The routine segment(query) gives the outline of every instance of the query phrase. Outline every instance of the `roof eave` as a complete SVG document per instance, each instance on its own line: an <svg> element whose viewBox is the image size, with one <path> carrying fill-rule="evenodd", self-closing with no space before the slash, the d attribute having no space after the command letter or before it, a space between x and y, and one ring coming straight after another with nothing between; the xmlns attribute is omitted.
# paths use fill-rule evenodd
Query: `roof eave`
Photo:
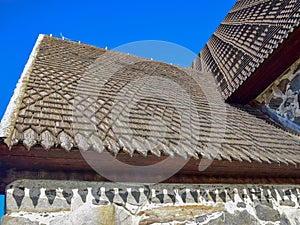
<svg viewBox="0 0 300 225"><path fill-rule="evenodd" d="M42 147L34 146L30 152L23 145L13 146L10 151L7 146L0 142L0 193L4 193L4 186L18 179L50 179L98 181L107 181L107 178L95 172L84 159L79 150L74 149L70 152L60 151L56 148L45 151ZM300 169L297 165L261 162L250 162L234 160L230 161L226 160L216 160L195 159L191 158L179 171L164 182L171 183L192 183L197 184L212 183L226 183L245 184L250 183L287 184L287 183L300 184ZM124 152L117 155L117 160L130 165L142 166L155 164L167 158L167 156L158 157L154 155L149 155L145 157L135 152L132 157ZM124 168L112 167L109 165L107 169L115 178L123 182L132 182L132 173L128 173ZM206 169L199 171L199 165L200 161L203 165L207 165ZM151 172L148 176L154 176ZM164 170L158 172L164 173ZM145 174L142 173L144 179Z"/></svg>
<svg viewBox="0 0 300 225"><path fill-rule="evenodd" d="M243 84L230 96L225 100L229 103L247 104L254 99L260 94L281 75L297 60L300 58L300 26L297 26L287 39L282 42L279 46L253 73L249 78L245 80Z"/></svg>

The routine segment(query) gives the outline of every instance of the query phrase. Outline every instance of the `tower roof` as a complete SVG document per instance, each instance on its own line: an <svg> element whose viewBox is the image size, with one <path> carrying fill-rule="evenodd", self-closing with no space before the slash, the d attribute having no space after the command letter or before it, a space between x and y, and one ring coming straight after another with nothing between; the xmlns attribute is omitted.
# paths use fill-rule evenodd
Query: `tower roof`
<svg viewBox="0 0 300 225"><path fill-rule="evenodd" d="M208 41L193 63L192 67L205 71L210 71L214 73L215 79L223 98L229 102L245 104L254 99L276 79L280 75L300 57L300 2L291 0L286 1L276 0L253 1L239 0L235 4Z"/></svg>

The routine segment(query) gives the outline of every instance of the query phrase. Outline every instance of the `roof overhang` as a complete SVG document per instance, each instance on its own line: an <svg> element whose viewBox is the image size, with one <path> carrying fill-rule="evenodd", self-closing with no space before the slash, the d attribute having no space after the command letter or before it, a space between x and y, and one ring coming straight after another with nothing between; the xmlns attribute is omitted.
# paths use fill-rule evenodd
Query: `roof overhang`
<svg viewBox="0 0 300 225"><path fill-rule="evenodd" d="M298 59L300 58L300 26L298 26L289 36L286 40L278 46L270 56L258 67L249 78L245 80L243 84L225 101L232 103L246 104L257 97L260 94L281 75Z"/></svg>
<svg viewBox="0 0 300 225"><path fill-rule="evenodd" d="M108 179L95 172L88 164L82 156L79 150L73 150L69 152L54 148L46 151L41 147L37 146L28 151L25 147L20 145L14 146L10 149L1 142L0 147L0 194L4 193L6 185L18 179L41 179L72 180L95 181L108 181ZM300 184L300 168L291 164L266 163L239 161L215 160L195 159L191 158L176 174L163 181L167 183L178 183L211 184L219 183L234 184ZM158 157L150 154L145 157L140 154L135 153L132 157L126 153L120 152L116 159L129 165L142 166L158 163L166 158L167 156ZM125 182L133 182L132 174L123 168L113 167L108 162L107 171L114 180ZM140 179L144 180L146 176L157 176L161 173L165 173L165 169L146 175L142 172ZM202 171L198 170L200 161L204 167L209 166ZM135 183L139 177L135 177ZM175 164L177 159L174 159Z"/></svg>

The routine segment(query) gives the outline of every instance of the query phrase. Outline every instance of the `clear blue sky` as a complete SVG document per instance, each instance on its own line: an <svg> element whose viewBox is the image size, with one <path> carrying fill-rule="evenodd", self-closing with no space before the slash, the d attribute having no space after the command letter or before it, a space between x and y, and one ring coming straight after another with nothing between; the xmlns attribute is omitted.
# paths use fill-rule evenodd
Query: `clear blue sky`
<svg viewBox="0 0 300 225"><path fill-rule="evenodd" d="M198 53L233 5L236 0L216 0L212 1L206 0L129 0L125 1L105 0L92 1L60 0L44 0L40 1L22 0L0 0L0 74L1 78L0 87L0 117L1 119L20 75L39 33L52 34L59 38L61 32L66 38L99 47L113 49L121 45L135 41L150 40L157 40L171 42L187 48L193 52ZM0 214L3 215L3 196L0 200ZM154 52L150 57L157 58Z"/></svg>

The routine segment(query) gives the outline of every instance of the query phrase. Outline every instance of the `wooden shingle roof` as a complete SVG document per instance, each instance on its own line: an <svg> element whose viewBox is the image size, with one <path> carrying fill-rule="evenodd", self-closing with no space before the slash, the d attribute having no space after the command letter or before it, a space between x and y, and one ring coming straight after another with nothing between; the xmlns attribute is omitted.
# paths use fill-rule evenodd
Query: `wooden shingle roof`
<svg viewBox="0 0 300 225"><path fill-rule="evenodd" d="M290 163L295 164L300 163L300 139L277 128L259 110L246 106L225 104L211 75L206 73L200 73L194 70L176 67L166 64L106 50L90 46L46 36L40 35L34 50L18 84L1 124L0 135L2 142L9 147L23 145L29 150L34 147L39 146L46 150L53 148L72 153L73 149L90 150L100 152L106 149L115 155L125 152L132 156L137 153L142 155L173 156L215 159L233 161ZM178 85L178 90L170 90L175 86ZM190 109L194 109L192 116L186 114L191 113ZM97 74L101 75L101 80L97 80ZM192 103L193 107L189 108Z"/></svg>
<svg viewBox="0 0 300 225"><path fill-rule="evenodd" d="M193 63L192 67L199 70L210 71L214 73L216 82L222 94L223 98L229 102L246 104L259 94L287 68L296 60L300 57L300 2L296 0L238 0L225 18L221 23Z"/></svg>

